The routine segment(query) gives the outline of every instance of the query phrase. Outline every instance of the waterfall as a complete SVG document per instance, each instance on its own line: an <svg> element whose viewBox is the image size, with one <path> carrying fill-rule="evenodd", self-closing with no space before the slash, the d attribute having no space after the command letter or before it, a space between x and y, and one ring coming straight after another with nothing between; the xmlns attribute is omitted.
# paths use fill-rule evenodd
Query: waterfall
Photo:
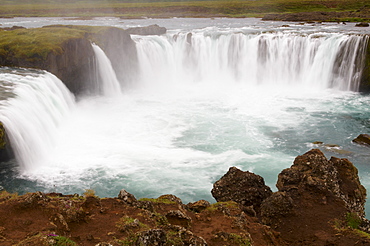
<svg viewBox="0 0 370 246"><path fill-rule="evenodd" d="M98 84L100 88L102 91L103 95L108 96L115 96L120 95L121 91L120 85L115 72L109 59L104 52L98 45L94 44L92 44L93 49L96 57L100 80Z"/></svg>
<svg viewBox="0 0 370 246"><path fill-rule="evenodd" d="M4 125L9 138L10 143L15 153L16 158L21 167L26 170L32 168L44 158L54 145L59 125L74 103L74 97L60 80L50 73L38 71L26 72L24 71L0 72L0 81L1 87L7 86L8 93L8 97L3 99L0 104L0 120Z"/></svg>
<svg viewBox="0 0 370 246"><path fill-rule="evenodd" d="M313 34L297 33L279 33L247 34L240 32L226 32L216 31L208 32L203 30L202 32L170 34L165 36L147 37L134 36L137 46L142 79L144 84L150 84L155 83L159 84L199 82L208 82L214 84L225 84L236 83L254 86L259 85L315 88L319 90L329 88L358 91L364 57L364 49L366 41L366 36L335 33L317 33Z"/></svg>

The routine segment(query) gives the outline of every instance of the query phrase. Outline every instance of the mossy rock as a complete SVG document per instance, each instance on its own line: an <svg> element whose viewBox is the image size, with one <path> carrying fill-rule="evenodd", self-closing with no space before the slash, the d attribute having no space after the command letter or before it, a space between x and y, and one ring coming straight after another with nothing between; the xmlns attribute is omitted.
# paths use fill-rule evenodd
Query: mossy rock
<svg viewBox="0 0 370 246"><path fill-rule="evenodd" d="M103 34L112 27L79 26L63 25L54 25L52 26L47 26L40 28L22 29L18 29L6 31L2 30L0 37L0 59L7 60L10 58L13 60L23 59L29 62L35 62L45 60L50 53L58 55L63 53L63 44L69 40L87 38L94 42L100 43L99 35Z"/></svg>

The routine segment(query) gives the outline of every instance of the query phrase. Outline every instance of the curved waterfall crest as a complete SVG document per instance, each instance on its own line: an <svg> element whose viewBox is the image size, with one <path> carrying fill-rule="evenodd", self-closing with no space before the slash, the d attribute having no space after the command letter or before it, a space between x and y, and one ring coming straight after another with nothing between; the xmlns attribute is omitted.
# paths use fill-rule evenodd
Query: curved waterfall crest
<svg viewBox="0 0 370 246"><path fill-rule="evenodd" d="M0 74L0 83L11 83L13 96L6 99L0 104L0 120L4 125L16 158L22 168L27 169L35 167L40 160L49 152L54 145L58 127L74 105L75 101L74 97L57 77L47 72L40 72L20 73L6 72Z"/></svg>
<svg viewBox="0 0 370 246"><path fill-rule="evenodd" d="M358 91L363 61L365 56L364 49L367 37L359 35L350 35L338 33L315 33L311 34L293 33L273 33L247 34L240 32L204 32L196 32L190 33L186 32L154 37L134 37L137 44L142 79L144 84L155 78L157 83L169 82L178 83L179 78L183 78L183 81L213 81L213 83L226 83L235 82L253 86L260 85L310 87L321 89L332 88L340 90Z"/></svg>
<svg viewBox="0 0 370 246"><path fill-rule="evenodd" d="M209 192L216 177L221 175L232 165L269 177L274 177L291 162L293 156L306 151L308 147L324 148L311 142L316 141L340 146L341 150L357 153L366 152L350 142L351 137L359 131L369 130L369 96L353 92L358 90L369 36L355 35L342 32L326 32L323 25L312 31L299 26L272 32L267 27L255 28L222 28L215 27L188 31L170 30L164 35L131 35L130 52L116 52L115 41L104 43L104 52L97 44L86 43L90 61L84 71L89 75L81 86L92 86L87 91L92 94L79 95L77 102L61 81L51 74L40 70L23 69L23 72L0 69L0 120L6 129L17 160L4 163L0 186L14 187L21 192L34 189L52 192L57 187L60 192L74 194L88 188L96 189L98 196L114 196L118 190L128 186L137 197L161 195L165 192L177 195L187 202L201 199L212 200ZM368 172L367 159L356 154L353 158ZM117 41L118 50L128 43ZM272 186L277 181L270 178L266 181Z"/></svg>

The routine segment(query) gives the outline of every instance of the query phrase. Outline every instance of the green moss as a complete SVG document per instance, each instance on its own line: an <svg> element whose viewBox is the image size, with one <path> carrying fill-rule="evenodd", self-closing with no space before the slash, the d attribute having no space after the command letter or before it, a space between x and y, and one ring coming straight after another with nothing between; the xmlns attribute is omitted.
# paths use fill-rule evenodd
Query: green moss
<svg viewBox="0 0 370 246"><path fill-rule="evenodd" d="M218 202L213 204L212 203L210 207L206 208L206 210L212 212L217 211L221 211L225 208L232 209L238 209L239 207L239 206L236 202L232 201L228 201L226 202Z"/></svg>
<svg viewBox="0 0 370 246"><path fill-rule="evenodd" d="M4 190L2 191L0 191L0 203L4 201L5 201L17 198L18 196L18 194L16 193L10 193Z"/></svg>
<svg viewBox="0 0 370 246"><path fill-rule="evenodd" d="M128 216L123 216L116 224L116 226L119 231L126 232L130 232L133 230L144 230L149 228L148 226L142 223L137 219L132 218Z"/></svg>
<svg viewBox="0 0 370 246"><path fill-rule="evenodd" d="M355 213L347 213L346 217L346 221L348 226L353 229L358 229L358 228L361 223L361 218L359 218L359 216Z"/></svg>
<svg viewBox="0 0 370 246"><path fill-rule="evenodd" d="M47 55L51 52L57 54L61 54L63 51L61 47L63 43L69 39L78 38L83 37L83 32L79 30L66 28L36 28L34 29L20 29L9 31L2 32L2 35L0 35L0 55L4 56L8 55L12 55L15 59L25 59L29 61L33 61L39 59L45 59Z"/></svg>
<svg viewBox="0 0 370 246"><path fill-rule="evenodd" d="M358 229L354 229L354 233L360 236L365 238L370 239L370 234L365 232Z"/></svg>
<svg viewBox="0 0 370 246"><path fill-rule="evenodd" d="M148 201L154 203L172 204L176 204L176 202L166 198L155 198L157 199L151 198L142 198L138 200L141 201Z"/></svg>
<svg viewBox="0 0 370 246"><path fill-rule="evenodd" d="M250 239L243 235L239 235L234 233L230 233L229 235L230 241L233 241L231 242L236 244L234 245L245 246L250 246L251 244L251 243Z"/></svg>
<svg viewBox="0 0 370 246"><path fill-rule="evenodd" d="M171 230L166 233L167 239L167 245L184 245L184 243L179 232Z"/></svg>
<svg viewBox="0 0 370 246"><path fill-rule="evenodd" d="M49 239L49 245L56 246L77 246L77 244L68 238L67 237L59 236L50 236Z"/></svg>
<svg viewBox="0 0 370 246"><path fill-rule="evenodd" d="M52 53L55 54L63 54L63 44L69 40L74 39L78 39L86 37L90 38L93 42L95 36L101 34L111 27L78 26L68 26L56 25L54 26L49 26L41 28L23 29L19 29L8 31L1 31L0 40L0 56L5 58L10 57L14 59L23 59L30 62L41 61L45 60L48 54Z"/></svg>

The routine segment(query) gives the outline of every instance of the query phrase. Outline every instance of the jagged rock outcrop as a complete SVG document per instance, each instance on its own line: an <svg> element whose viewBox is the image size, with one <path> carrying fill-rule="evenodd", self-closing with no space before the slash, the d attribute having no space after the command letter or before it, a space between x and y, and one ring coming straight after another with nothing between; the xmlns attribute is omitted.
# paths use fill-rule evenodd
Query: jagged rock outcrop
<svg viewBox="0 0 370 246"><path fill-rule="evenodd" d="M277 185L278 191L271 196L264 200L261 206L261 214L262 222L271 226L281 233L283 238L289 237L293 245L325 245L330 244L337 245L340 240L336 235L336 231L333 225L335 219L339 221L344 219L347 214L354 214L365 223L364 214L364 206L366 195L366 191L359 181L358 172L356 168L349 160L332 157L329 161L321 151L316 148L302 155L297 157L291 167L284 170L279 174ZM303 237L306 238L304 243L300 241Z"/></svg>
<svg viewBox="0 0 370 246"><path fill-rule="evenodd" d="M98 44L105 52L108 57L111 61L114 69L120 82L124 84L130 82L135 74L137 65L136 47L128 32L120 28L112 27L74 26L53 25L41 28L27 29L1 30L3 37L6 41L2 42L0 46L0 66L35 68L49 71L58 77L75 95L92 93L96 92L98 88L96 74L96 58L92 47L91 42Z"/></svg>
<svg viewBox="0 0 370 246"><path fill-rule="evenodd" d="M360 134L359 136L352 140L352 142L363 145L368 146L370 146L370 135L368 134Z"/></svg>
<svg viewBox="0 0 370 246"><path fill-rule="evenodd" d="M211 192L213 196L218 202L227 201L234 201L243 205L244 206L253 206L254 210L259 210L262 201L268 197L272 194L270 187L266 186L262 177L247 171L248 172L244 172L235 167L231 167L225 175L213 185L213 188Z"/></svg>
<svg viewBox="0 0 370 246"><path fill-rule="evenodd" d="M342 200L349 211L357 213L360 217L364 217L364 207L366 196L366 190L361 184L359 180L357 168L352 163L346 159L341 159L332 157L329 161L321 151L317 149L314 149L302 155L297 157L291 167L282 171L278 176L277 187L280 192L284 192L294 197L303 193L308 192L322 197L324 203L326 196L333 196Z"/></svg>
<svg viewBox="0 0 370 246"><path fill-rule="evenodd" d="M8 161L9 160L13 158L14 158L14 153L12 149L10 143L9 145L9 140L7 135L6 130L2 122L0 122L0 162Z"/></svg>
<svg viewBox="0 0 370 246"><path fill-rule="evenodd" d="M313 149L295 159L293 165L280 173L277 184L278 191L273 193L264 183L262 178L249 172L245 172L233 167L215 184L215 194L225 201L210 204L204 200L184 205L179 197L172 195L164 195L157 198L146 198L137 200L134 196L123 189L116 198L100 198L92 194L85 193L84 197L76 195L64 195L56 193L45 194L40 192L19 196L4 191L0 192L0 245L45 245L49 242L75 242L80 245L235 245L273 246L298 245L316 245L320 246L335 245L370 245L369 235L357 229L364 230L364 206L366 191L359 181L357 169L346 159L332 157L329 161L319 149ZM260 208L255 215L248 215L246 204ZM229 201L236 198L237 201Z"/></svg>
<svg viewBox="0 0 370 246"><path fill-rule="evenodd" d="M361 22L359 23L358 23L354 26L359 27L369 27L369 23L365 22Z"/></svg>
<svg viewBox="0 0 370 246"><path fill-rule="evenodd" d="M83 197L76 195L64 195L56 193L45 194L40 192L19 196L5 192L0 192L0 245L49 245L49 242L62 242L67 245L74 245L73 241L79 245L179 245L217 246L222 245L248 245L263 246L270 245L281 246L285 245L279 234L267 226L258 223L257 218L246 215L236 202L225 202L213 204L198 212L187 210L179 198L173 195L164 195L154 199L140 199L133 203L128 203L126 198L131 198L135 196L122 189L117 198L100 198L90 194ZM140 206L140 203L144 201L151 205L149 210Z"/></svg>
<svg viewBox="0 0 370 246"><path fill-rule="evenodd" d="M24 64L21 59L18 64L13 64L20 66L38 68L49 71L58 77L67 87L73 94L93 93L96 89L96 80L94 76L95 63L94 59L95 55L89 40L84 38L78 39L70 39L63 43L61 47L63 51L60 54L52 52L47 55L46 60L38 62L33 62L30 64Z"/></svg>
<svg viewBox="0 0 370 246"><path fill-rule="evenodd" d="M166 33L167 31L168 30L164 27L161 27L156 24L148 26L145 27L141 27L129 28L127 30L128 33L138 35L161 35Z"/></svg>
<svg viewBox="0 0 370 246"><path fill-rule="evenodd" d="M359 91L362 92L370 92L370 36L368 35L365 36L367 43L365 49L365 56L364 67L362 71L362 74L360 82Z"/></svg>

